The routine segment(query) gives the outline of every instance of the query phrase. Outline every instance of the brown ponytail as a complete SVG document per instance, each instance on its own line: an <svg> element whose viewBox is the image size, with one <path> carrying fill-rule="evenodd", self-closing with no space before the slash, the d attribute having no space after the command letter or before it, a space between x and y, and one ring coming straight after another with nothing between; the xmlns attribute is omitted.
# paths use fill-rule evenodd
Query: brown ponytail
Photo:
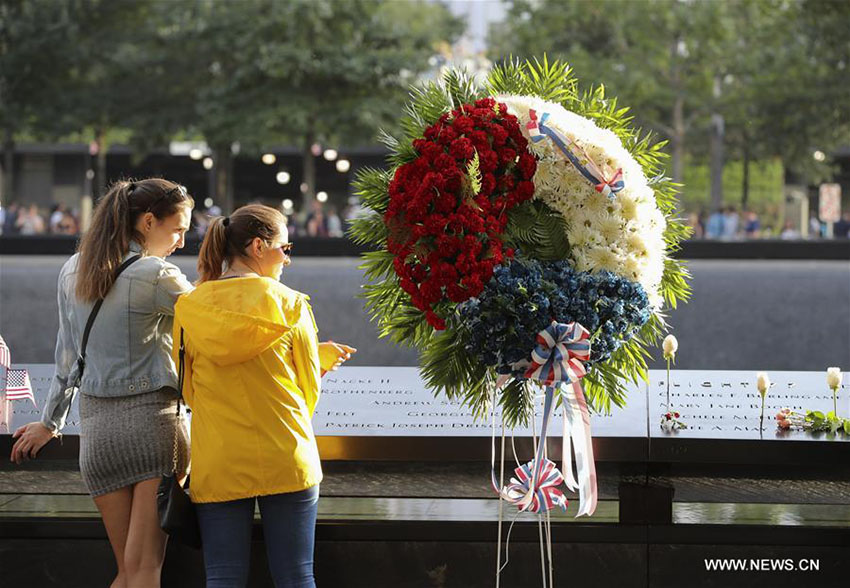
<svg viewBox="0 0 850 588"><path fill-rule="evenodd" d="M279 210L263 205L253 204L239 208L229 217L219 217L213 220L209 226L200 249L198 264L199 283L221 278L225 265L231 263L233 259L245 255L245 250L256 237L270 244L279 237L280 226L285 223L285 218Z"/></svg>
<svg viewBox="0 0 850 588"><path fill-rule="evenodd" d="M176 213L181 206L194 206L194 201L181 186L165 179L153 178L136 181L122 181L115 183L97 205L90 228L83 237L78 248L79 258L76 285L76 297L82 302L92 302L106 296L115 281L115 272L129 250L131 239L143 245L145 238L134 229L140 216L149 211L158 219L163 219Z"/></svg>
<svg viewBox="0 0 850 588"><path fill-rule="evenodd" d="M225 221L227 217L216 217L210 224L205 235L200 249L198 263L199 282L219 279L223 272L223 267L226 260L227 242Z"/></svg>

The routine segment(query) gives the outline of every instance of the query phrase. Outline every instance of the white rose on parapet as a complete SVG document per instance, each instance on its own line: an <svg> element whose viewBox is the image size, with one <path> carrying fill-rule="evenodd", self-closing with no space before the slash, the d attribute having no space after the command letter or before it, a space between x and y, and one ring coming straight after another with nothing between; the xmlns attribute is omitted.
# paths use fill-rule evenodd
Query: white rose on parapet
<svg viewBox="0 0 850 588"><path fill-rule="evenodd" d="M663 353L665 359L675 359L675 355L678 349L678 342L675 336L670 334L665 337L662 345Z"/></svg>
<svg viewBox="0 0 850 588"><path fill-rule="evenodd" d="M842 381L842 373L840 367L831 367L827 369L827 383L830 389L836 390L841 387Z"/></svg>

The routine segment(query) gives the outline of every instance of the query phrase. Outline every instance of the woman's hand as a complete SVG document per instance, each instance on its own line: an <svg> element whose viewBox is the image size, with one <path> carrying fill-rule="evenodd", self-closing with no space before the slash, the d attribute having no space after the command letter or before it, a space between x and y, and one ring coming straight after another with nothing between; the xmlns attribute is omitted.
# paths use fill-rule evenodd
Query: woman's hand
<svg viewBox="0 0 850 588"><path fill-rule="evenodd" d="M319 354L321 370L323 375L329 371L334 371L344 362L350 359L351 355L357 351L355 348L342 344L331 341L319 343Z"/></svg>
<svg viewBox="0 0 850 588"><path fill-rule="evenodd" d="M14 463L19 464L26 460L35 458L42 447L56 435L40 422L31 422L17 429L11 438L18 439L13 446L10 459Z"/></svg>

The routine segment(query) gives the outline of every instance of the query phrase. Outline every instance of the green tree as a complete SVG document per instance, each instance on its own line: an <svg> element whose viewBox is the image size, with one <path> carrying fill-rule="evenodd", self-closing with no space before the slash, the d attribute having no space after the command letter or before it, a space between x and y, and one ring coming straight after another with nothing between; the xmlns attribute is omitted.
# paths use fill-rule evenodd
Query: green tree
<svg viewBox="0 0 850 588"><path fill-rule="evenodd" d="M233 209L232 164L235 144L245 152L258 153L265 146L283 142L298 145L303 154L302 176L307 186L306 200L315 194L315 169L310 147L317 142L354 145L372 141L379 127L393 123L403 105L409 81L425 70L438 42L457 38L463 25L441 5L427 2L296 0L285 2L246 0L237 3L208 0L191 3L176 19L176 33L165 42L173 56L169 61L171 102L189 135L202 136L213 149L217 201L225 211Z"/></svg>
<svg viewBox="0 0 850 588"><path fill-rule="evenodd" d="M602 0L595 2L565 2L557 0L518 0L513 2L505 22L497 25L490 31L491 57L498 61L512 54L525 58L545 53L570 62L579 78L589 84L605 86L608 95L617 96L620 103L629 106L638 126L651 129L670 142L672 179L681 183L688 135L712 108L713 65L716 61L718 28L714 25L720 18L721 3L688 3L666 0L624 2L617 0Z"/></svg>
<svg viewBox="0 0 850 588"><path fill-rule="evenodd" d="M780 157L787 169L802 180L817 181L830 172L828 167L815 161L811 156L815 149L828 152L850 141L850 111L846 106L846 97L850 92L850 42L846 34L850 19L850 3L827 0L809 0L789 3L776 0L741 5L745 13L739 21L738 50L734 56L735 77L726 107L730 117L730 137L737 154L741 159ZM746 199L747 190L744 186L743 193Z"/></svg>
<svg viewBox="0 0 850 588"><path fill-rule="evenodd" d="M830 0L730 0L722 2L683 0L568 2L553 0L515 0L505 22L491 29L492 56L498 60L511 53L526 57L546 51L571 63L581 79L604 85L626 105L630 106L638 124L652 129L670 141L672 177L681 182L685 157L709 161L713 204L718 207L723 199L722 176L726 152L744 162L741 188L742 204L747 205L750 181L749 162L780 157L785 167L813 180L818 171L810 155L815 147L825 151L848 139L848 110L843 102L850 89L850 76L842 74L850 64L850 43L845 31L850 19L850 3Z"/></svg>
<svg viewBox="0 0 850 588"><path fill-rule="evenodd" d="M0 125L3 137L3 182L0 194L0 205L13 200L14 173L13 164L16 135L29 128L33 118L44 112L62 90L69 68L69 55L71 20L65 4L48 0L1 0L0 5Z"/></svg>
<svg viewBox="0 0 850 588"><path fill-rule="evenodd" d="M135 0L131 2L116 2L109 0L90 0L83 2L65 0L74 24L69 52L71 56L70 80L52 105L60 114L51 122L47 116L41 120L42 129L47 128L57 135L74 132L90 135L96 150L94 198L102 196L106 188L106 161L110 136L117 130L146 137L154 134L161 126L153 122L162 116L162 88L157 83L162 62L169 57L158 50L162 20L157 19L159 3L148 0Z"/></svg>
<svg viewBox="0 0 850 588"><path fill-rule="evenodd" d="M462 25L443 5L420 1L403 3L390 1L356 0L341 3L310 0L299 0L278 5L258 33L270 41L264 49L264 59L259 62L260 83L267 91L266 128L274 140L286 140L299 146L303 154L303 176L307 189L304 197L309 200L315 195L315 172L310 147L317 142L354 145L373 141L379 128L395 124L407 96L407 85L429 67L428 62L440 41L453 41L462 31Z"/></svg>

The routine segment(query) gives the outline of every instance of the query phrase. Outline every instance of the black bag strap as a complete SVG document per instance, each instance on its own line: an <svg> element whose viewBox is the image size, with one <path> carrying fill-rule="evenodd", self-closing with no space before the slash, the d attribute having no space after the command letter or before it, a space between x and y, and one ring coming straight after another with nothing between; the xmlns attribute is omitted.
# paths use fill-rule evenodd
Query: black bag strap
<svg viewBox="0 0 850 588"><path fill-rule="evenodd" d="M185 402L183 398L183 390L185 366L185 356L184 333L182 326L180 332L180 339L178 353L179 358L178 373L178 384L179 402Z"/></svg>
<svg viewBox="0 0 850 588"><path fill-rule="evenodd" d="M96 301L89 316L84 330L78 362L79 367L78 375L81 379L85 364L86 349L91 330L96 317L105 299L101 298ZM141 255L136 255L123 262L116 272L115 276L116 280L120 274L128 267L141 258Z"/></svg>

